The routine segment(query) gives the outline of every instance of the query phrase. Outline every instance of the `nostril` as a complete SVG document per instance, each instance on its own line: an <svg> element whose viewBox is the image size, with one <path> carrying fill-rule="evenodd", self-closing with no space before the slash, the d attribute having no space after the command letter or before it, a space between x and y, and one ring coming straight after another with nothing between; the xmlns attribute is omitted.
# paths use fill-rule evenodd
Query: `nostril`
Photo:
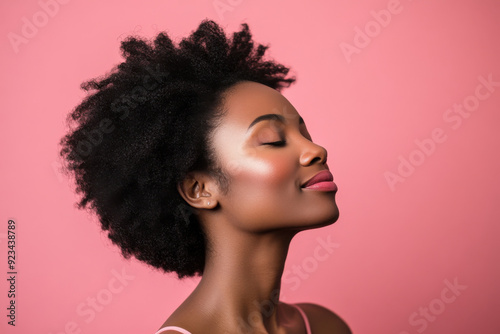
<svg viewBox="0 0 500 334"><path fill-rule="evenodd" d="M320 157L316 157L312 159L311 164L318 163L316 162L321 162L322 159Z"/></svg>

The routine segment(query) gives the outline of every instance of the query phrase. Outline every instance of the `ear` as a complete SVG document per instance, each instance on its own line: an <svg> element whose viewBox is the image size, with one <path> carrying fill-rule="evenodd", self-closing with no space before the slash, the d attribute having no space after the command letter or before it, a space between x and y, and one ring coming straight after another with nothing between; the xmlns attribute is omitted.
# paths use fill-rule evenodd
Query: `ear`
<svg viewBox="0 0 500 334"><path fill-rule="evenodd" d="M206 173L200 172L190 172L184 179L183 181L177 184L177 188L180 194L187 203L194 208L203 209L214 209L217 205L217 188L215 180Z"/></svg>

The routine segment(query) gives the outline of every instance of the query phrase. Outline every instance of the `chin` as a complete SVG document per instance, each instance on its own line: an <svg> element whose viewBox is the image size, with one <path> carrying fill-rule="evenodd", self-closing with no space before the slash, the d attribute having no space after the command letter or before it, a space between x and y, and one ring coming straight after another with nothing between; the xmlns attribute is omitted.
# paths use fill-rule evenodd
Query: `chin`
<svg viewBox="0 0 500 334"><path fill-rule="evenodd" d="M337 212L335 216L332 217L323 223L318 225L318 227L321 227L328 226L333 224L337 221L339 217L339 213Z"/></svg>
<svg viewBox="0 0 500 334"><path fill-rule="evenodd" d="M326 226L334 224L338 219L339 217L339 211L336 205L335 205L332 211L328 214L326 218L322 220L321 221L318 227Z"/></svg>
<svg viewBox="0 0 500 334"><path fill-rule="evenodd" d="M335 198L327 198L323 197L315 200L316 201L312 204L307 212L312 215L310 220L313 222L319 227L331 225L337 221L339 217L339 209L335 200Z"/></svg>
<svg viewBox="0 0 500 334"><path fill-rule="evenodd" d="M322 217L318 217L318 219L311 222L311 224L306 228L304 229L312 229L319 228L331 225L335 223L338 220L339 216L339 212L337 208L335 206L335 210L327 215L325 215Z"/></svg>

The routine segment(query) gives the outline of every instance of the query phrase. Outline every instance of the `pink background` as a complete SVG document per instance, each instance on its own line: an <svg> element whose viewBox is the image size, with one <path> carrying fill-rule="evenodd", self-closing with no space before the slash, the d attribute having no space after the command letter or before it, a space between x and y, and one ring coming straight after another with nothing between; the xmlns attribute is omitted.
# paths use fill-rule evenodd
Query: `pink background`
<svg viewBox="0 0 500 334"><path fill-rule="evenodd" d="M58 141L65 132L65 116L84 96L79 83L105 73L120 61L119 41L131 33L151 38L163 30L178 38L186 36L205 18L214 19L231 33L243 22L248 22L256 41L271 44L270 56L292 67L299 81L284 93L306 121L313 138L329 150L329 164L338 185L339 221L332 226L299 234L292 243L283 282L282 298L288 302L313 302L327 306L344 318L355 333L387 334L442 333L500 333L499 249L500 150L500 85L481 86L480 77L500 82L499 48L500 4L494 0L425 1L421 0L323 1L206 0L190 1L61 1L57 11L53 5L51 15L43 14L46 0L3 1L0 5L1 65L0 133L1 149L0 241L2 277L6 277L7 221L12 218L17 224L17 327L7 326L7 279L0 279L1 333L153 333L194 288L198 280L178 281L174 275L163 275L134 260L126 261L101 231L95 218L76 208L72 182L59 172ZM26 43L14 46L8 36L23 36L23 25L35 21L39 26L36 32L24 30ZM315 250L328 238L335 244L328 256L317 257ZM464 104L472 110L466 118L448 109ZM401 177L391 186L386 179L388 172ZM459 284L458 290L450 291L446 284ZM127 276L119 282L115 276L123 271ZM216 5L226 4L225 11L216 11ZM97 311L88 304L95 297Z"/></svg>

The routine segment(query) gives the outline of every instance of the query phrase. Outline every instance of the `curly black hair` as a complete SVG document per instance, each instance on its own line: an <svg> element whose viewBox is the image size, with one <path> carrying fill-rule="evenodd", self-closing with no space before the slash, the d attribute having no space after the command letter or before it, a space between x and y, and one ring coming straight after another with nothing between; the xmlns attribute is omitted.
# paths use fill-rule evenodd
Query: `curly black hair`
<svg viewBox="0 0 500 334"><path fill-rule="evenodd" d="M166 32L160 32L152 42L136 36L128 36L121 43L120 49L125 60L104 76L83 82L81 88L90 93L72 110L67 119L70 130L60 141L64 172L75 177L76 192L83 195L77 204L78 209L87 208L96 213L103 229L114 244L119 246L124 257L128 259L132 256L164 272L176 272L179 278L203 274L207 244L205 234L194 211L179 194L177 186L188 172L197 170L213 172L221 181L225 179L209 145L209 136L222 116L222 94L233 85L242 81L254 81L280 91L294 82L296 78L288 76L289 68L263 57L268 47L260 44L256 48L247 24L243 22L241 30L228 39L219 25L212 20L203 20L195 31L176 46Z"/></svg>

